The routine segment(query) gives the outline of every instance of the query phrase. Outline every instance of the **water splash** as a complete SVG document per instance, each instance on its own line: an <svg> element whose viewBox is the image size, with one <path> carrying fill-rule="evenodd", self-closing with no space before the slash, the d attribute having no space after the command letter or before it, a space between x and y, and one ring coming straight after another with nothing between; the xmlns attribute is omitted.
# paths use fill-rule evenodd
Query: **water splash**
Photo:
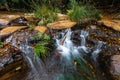
<svg viewBox="0 0 120 80"><path fill-rule="evenodd" d="M72 54L73 46L73 42L71 41L71 37L72 31L69 29L68 28L65 32L67 33L60 39L56 39L57 47L58 52L61 54L60 60L61 68L61 69L63 72L68 69L65 68L70 68L71 66L71 69L73 65L73 61L71 57L73 56L71 56Z"/></svg>
<svg viewBox="0 0 120 80"><path fill-rule="evenodd" d="M81 43L79 47L79 51L82 53L89 53L90 51L91 50L87 47L86 46L86 37L90 34L87 32L82 30L80 35L81 39Z"/></svg>
<svg viewBox="0 0 120 80"><path fill-rule="evenodd" d="M90 34L88 32L81 30L81 35L80 33L81 41L81 46L85 46L86 42L86 37Z"/></svg>
<svg viewBox="0 0 120 80"><path fill-rule="evenodd" d="M61 59L63 63L63 64L71 66L69 65L73 64L74 60L78 58L79 58L86 63L86 61L83 57L86 55L91 53L91 49L88 47L86 47L86 37L90 34L88 32L81 30L80 37L81 38L80 45L79 46L75 46L71 39L71 37L72 31L69 29L68 29L64 32L67 34L63 34L65 35L60 39L56 39L57 49L58 51L61 55ZM102 47L104 43L101 41L99 41L97 45L96 47L95 45L95 49L92 53L92 57L95 61L96 59L96 58L101 50L101 46ZM65 64L68 63L70 64Z"/></svg>
<svg viewBox="0 0 120 80"><path fill-rule="evenodd" d="M30 78L34 79L35 80L41 80L39 79L43 80L48 79L47 73L45 72L47 72L45 68L45 66L40 58L35 58L34 55L34 50L33 49L28 42L27 37L25 37L27 38L23 40L25 41L21 41L18 45L17 39L17 35L16 37L11 36L5 41L8 43L9 43L19 49L26 54L24 55L26 56L23 56L25 59L29 64L29 66L31 70L29 73L27 78L25 79L28 80Z"/></svg>
<svg viewBox="0 0 120 80"><path fill-rule="evenodd" d="M75 68L74 64L73 64L75 59L79 58L83 61L86 62L83 58L83 54L86 53L90 52L89 51L87 47L85 45L86 42L85 39L88 35L88 32L84 31L81 31L81 36L80 34L81 40L81 45L77 47L78 46L75 46L71 39L71 37L72 31L69 29L68 28L65 32L66 34L60 39L56 39L57 49L58 51L61 55L61 60L62 64L65 64L61 66L69 66L73 67L73 70Z"/></svg>
<svg viewBox="0 0 120 80"><path fill-rule="evenodd" d="M93 60L96 62L96 58L97 58L99 53L100 53L102 47L105 43L101 41L98 41L97 45L95 47L94 51L91 53L92 55Z"/></svg>
<svg viewBox="0 0 120 80"><path fill-rule="evenodd" d="M69 51L73 48L73 44L71 40L69 39L71 39L71 35L72 33L70 29L67 29L68 32L67 32L65 36L62 37L62 39L56 39L57 46L57 50L61 53L62 56L67 58L69 61L70 57L71 53L70 55L71 51Z"/></svg>

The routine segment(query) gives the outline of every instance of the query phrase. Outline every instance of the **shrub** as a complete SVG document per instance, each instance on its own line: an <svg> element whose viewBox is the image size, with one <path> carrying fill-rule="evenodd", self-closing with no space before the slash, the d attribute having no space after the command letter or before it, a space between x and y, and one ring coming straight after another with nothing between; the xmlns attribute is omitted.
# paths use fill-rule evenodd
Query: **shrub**
<svg viewBox="0 0 120 80"><path fill-rule="evenodd" d="M80 3L76 2L76 0L72 0L70 3L70 8L67 13L72 21L75 21L79 23L92 19L93 19L97 20L101 18L101 16L99 12L98 13L97 9L94 9L96 8L92 6L87 4L84 6Z"/></svg>
<svg viewBox="0 0 120 80"><path fill-rule="evenodd" d="M41 20L39 21L38 25L46 25L48 23L52 22L56 20L56 15L57 17L56 13L59 11L57 10L59 9L55 8L48 6L44 5L36 7L35 11L34 12L35 16Z"/></svg>

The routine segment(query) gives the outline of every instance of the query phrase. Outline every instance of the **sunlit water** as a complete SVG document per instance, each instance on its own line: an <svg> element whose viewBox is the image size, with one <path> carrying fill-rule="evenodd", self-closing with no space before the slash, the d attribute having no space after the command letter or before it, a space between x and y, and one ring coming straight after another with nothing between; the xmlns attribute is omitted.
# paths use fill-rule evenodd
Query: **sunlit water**
<svg viewBox="0 0 120 80"><path fill-rule="evenodd" d="M76 46L71 39L71 36L73 32L72 33L71 29L68 29L63 32L61 32L61 38L56 38L56 50L55 50L59 55L54 54L54 55L50 58L51 59L46 61L46 64L44 64L42 60L39 58L35 58L34 56L34 52L32 48L28 42L27 39L23 42L22 42L18 45L17 46L16 38L12 36L11 36L5 41L8 42L9 42L14 46L18 48L25 53L25 55L24 57L29 64L28 64L31 69L31 71L28 75L26 79L27 80L31 79L32 77L32 80L63 80L59 78L61 77L64 78L64 73L70 74L68 73L71 71L75 71L77 70L75 64L74 65L74 60L78 58L85 62L86 64L86 60L84 58L85 55L91 54L91 58L96 62L97 62L96 59L99 54L100 50L101 52L101 47L102 47L104 43L101 41L98 42L98 44L96 44L95 48L92 52L91 50L88 46L87 48L86 41L86 39L89 34L88 32L81 30L80 35L79 33L80 40L81 38L79 46Z"/></svg>

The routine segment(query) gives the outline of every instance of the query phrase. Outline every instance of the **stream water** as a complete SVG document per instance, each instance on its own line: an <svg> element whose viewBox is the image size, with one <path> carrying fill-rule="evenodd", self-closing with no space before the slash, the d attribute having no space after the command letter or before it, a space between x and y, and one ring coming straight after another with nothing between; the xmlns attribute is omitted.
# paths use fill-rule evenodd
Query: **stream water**
<svg viewBox="0 0 120 80"><path fill-rule="evenodd" d="M73 31L70 30L72 29L66 29L65 31L60 33L61 37L60 38L56 38L56 53L48 60L47 60L45 64L40 58L37 57L36 59L34 56L34 52L32 46L31 48L29 41L28 43L28 38L32 38L31 37L27 35L30 35L26 33L23 34L27 34L26 36L27 38L20 42L18 46L17 37L10 36L10 37L5 41L10 43L14 46L18 48L23 52L25 53L24 57L27 62L28 62L28 66L30 67L30 70L27 77L26 76L26 80L31 80L29 79L36 80L64 80L66 76L65 76L66 74L70 76L73 73L79 73L79 72L76 66L75 61L76 59L80 59L82 61L86 64L88 63L84 57L84 56L88 55L92 55L88 57L90 57L97 63L96 59L98 55L101 50L101 46L102 47L104 43L101 41L99 41L96 45L94 49L87 47L86 42L86 37L89 36L89 33L86 31L81 30L79 36L80 40L80 44L76 45L73 42L71 38ZM70 80L76 80L75 78L71 78Z"/></svg>

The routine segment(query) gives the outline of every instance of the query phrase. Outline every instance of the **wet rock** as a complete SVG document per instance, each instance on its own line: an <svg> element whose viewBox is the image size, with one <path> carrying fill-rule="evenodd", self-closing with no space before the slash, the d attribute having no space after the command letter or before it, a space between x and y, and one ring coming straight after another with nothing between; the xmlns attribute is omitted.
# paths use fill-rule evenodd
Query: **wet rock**
<svg viewBox="0 0 120 80"><path fill-rule="evenodd" d="M120 55L113 55L111 58L111 74L115 76L116 76L117 80L120 80Z"/></svg>
<svg viewBox="0 0 120 80"><path fill-rule="evenodd" d="M0 68L1 68L6 65L10 63L11 62L13 62L13 56L16 55L15 50L17 49L9 45L2 45L5 47L0 48ZM20 59L21 59L21 58L20 57Z"/></svg>
<svg viewBox="0 0 120 80"><path fill-rule="evenodd" d="M11 25L14 26L12 25L17 26L15 25L20 26L27 26L28 22L29 21L25 18L23 17L19 17L10 21L9 22L7 25Z"/></svg>
<svg viewBox="0 0 120 80"><path fill-rule="evenodd" d="M19 77L19 80L25 80L23 79L26 74L27 74L26 71L27 69L28 71L27 67L26 60L25 62L23 55L25 54L18 49L8 44L4 45L2 45L4 46L0 48L0 80L17 80Z"/></svg>
<svg viewBox="0 0 120 80"><path fill-rule="evenodd" d="M107 45L103 46L102 50L99 54L98 60L99 66L101 70L102 72L103 70L103 76L107 76L105 77L109 80L118 80L120 79L116 78L116 76L111 73L111 69L113 69L115 72L115 66L112 62L114 61L111 62L111 60L114 58L110 58L114 55L116 55L120 54L119 47L117 46L110 46L106 44ZM111 68L111 63L113 64L112 67L114 68ZM119 63L118 62L118 64L119 64ZM113 65L114 65L114 66L113 67Z"/></svg>
<svg viewBox="0 0 120 80"><path fill-rule="evenodd" d="M47 27L54 29L63 29L70 28L76 25L78 23L74 22L73 22L69 20L64 20L60 21L58 21L51 23L49 23L48 22Z"/></svg>
<svg viewBox="0 0 120 80"><path fill-rule="evenodd" d="M7 40L6 38L6 43L7 43L11 42L9 43L14 44L19 47L20 47L20 45L24 44L22 45L27 44L29 44L34 43L35 39L36 41L39 40L38 36L37 38L38 34L39 31L27 29L23 29L25 30L21 30L17 31L14 33L9 37L8 38Z"/></svg>
<svg viewBox="0 0 120 80"><path fill-rule="evenodd" d="M0 37L0 41L2 42L6 41L4 40L9 37L12 33L8 34L2 35Z"/></svg>
<svg viewBox="0 0 120 80"><path fill-rule="evenodd" d="M105 43L102 48L99 54L98 55L97 62L99 63L97 63L102 74L103 77L104 75L104 79L101 80L120 80L120 79L117 75L117 78L115 74L114 76L111 72L111 56L120 54L119 46L120 44L120 32L113 29L109 27L104 26L106 25L97 24L99 23L94 24L84 23L84 26L83 24L78 26L72 27L73 29L73 40L76 44L80 44L80 38L79 40L80 34L80 30L84 30L89 32L89 35L86 40L86 46L91 47L89 48L93 50L90 51L94 50L96 45L98 41L101 41Z"/></svg>

